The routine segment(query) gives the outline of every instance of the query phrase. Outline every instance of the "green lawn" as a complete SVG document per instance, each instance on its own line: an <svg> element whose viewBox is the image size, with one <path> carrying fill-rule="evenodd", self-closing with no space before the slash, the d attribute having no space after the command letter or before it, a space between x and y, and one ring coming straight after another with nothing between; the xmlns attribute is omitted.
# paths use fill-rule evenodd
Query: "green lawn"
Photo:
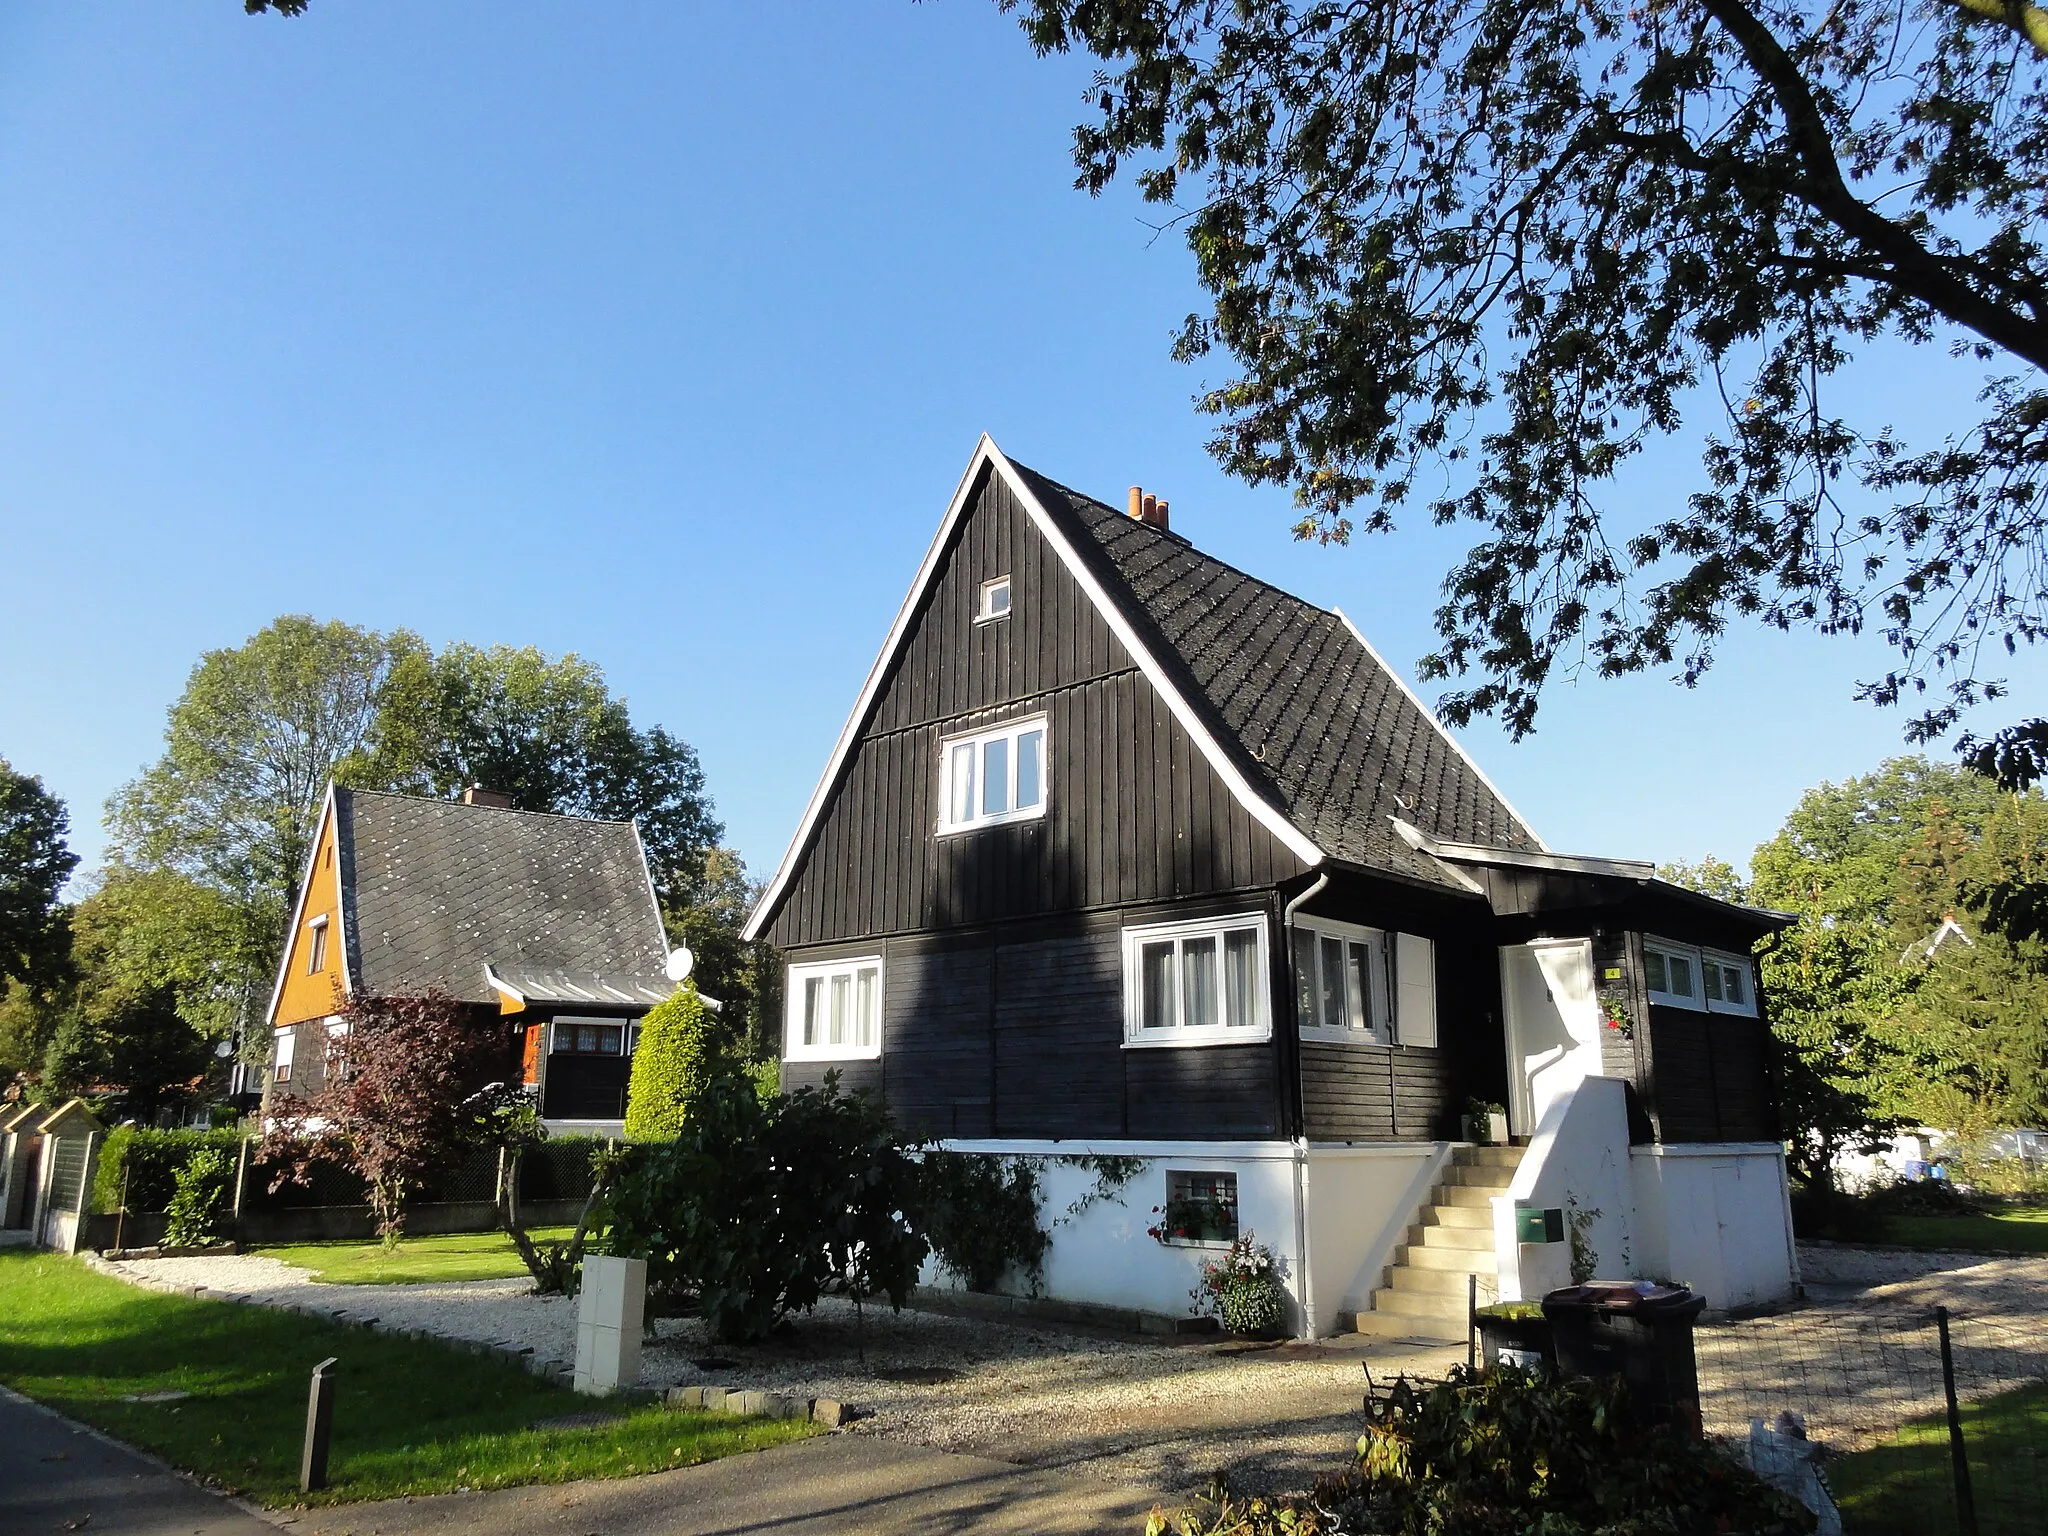
<svg viewBox="0 0 2048 1536"><path fill-rule="evenodd" d="M506 1364L444 1347L252 1306L142 1291L54 1255L0 1249L0 1382L224 1486L272 1505L300 1503L297 1480L310 1369L329 1355L339 1360L329 1489L310 1498L322 1503L629 1474L700 1462L807 1436L811 1425L650 1408L623 1410L597 1428L536 1431L533 1422L607 1407ZM134 1402L133 1396L167 1392L191 1394L172 1401Z"/></svg>
<svg viewBox="0 0 2048 1536"><path fill-rule="evenodd" d="M321 1280L345 1284L391 1284L523 1277L527 1271L511 1241L503 1232L437 1235L404 1239L395 1251L387 1251L379 1242L334 1241L261 1248L253 1251L314 1272ZM533 1229L529 1235L537 1243L570 1237L571 1227Z"/></svg>
<svg viewBox="0 0 2048 1536"><path fill-rule="evenodd" d="M1946 1536L1958 1530L1946 1418L1937 1414L1902 1425L1897 1441L1832 1462L1827 1470L1851 1536ZM1961 1413L1980 1536L2038 1536L2048 1504L2048 1382L2007 1392L1963 1407Z"/></svg>
<svg viewBox="0 0 2048 1536"><path fill-rule="evenodd" d="M2048 1207L2015 1208L1993 1214L1957 1216L1886 1216L1878 1242L1929 1250L1951 1249L1966 1252L2007 1250L2048 1254Z"/></svg>

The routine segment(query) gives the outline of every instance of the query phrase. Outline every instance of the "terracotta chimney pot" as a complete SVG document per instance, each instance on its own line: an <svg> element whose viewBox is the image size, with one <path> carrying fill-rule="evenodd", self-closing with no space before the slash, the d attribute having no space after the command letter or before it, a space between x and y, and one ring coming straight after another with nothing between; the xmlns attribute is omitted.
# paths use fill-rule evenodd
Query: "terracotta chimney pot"
<svg viewBox="0 0 2048 1536"><path fill-rule="evenodd" d="M1132 485L1129 489L1128 498L1128 516L1134 520L1142 518L1142 509L1143 495L1141 487Z"/></svg>

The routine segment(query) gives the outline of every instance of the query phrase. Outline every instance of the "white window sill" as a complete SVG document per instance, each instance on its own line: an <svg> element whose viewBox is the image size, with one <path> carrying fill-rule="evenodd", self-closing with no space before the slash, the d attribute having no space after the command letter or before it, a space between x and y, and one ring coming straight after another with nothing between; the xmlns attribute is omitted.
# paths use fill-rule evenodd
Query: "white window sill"
<svg viewBox="0 0 2048 1536"><path fill-rule="evenodd" d="M1040 820L1045 816L1045 808L1042 804L1024 811L1011 812L983 818L957 825L940 824L936 828L936 835L942 838L963 835L993 827Z"/></svg>
<svg viewBox="0 0 2048 1536"><path fill-rule="evenodd" d="M785 1064L827 1063L879 1059L882 1053L880 1046L866 1049L812 1050L789 1053L780 1058Z"/></svg>
<svg viewBox="0 0 2048 1536"><path fill-rule="evenodd" d="M1395 1048L1395 1043L1377 1039L1370 1031L1310 1026L1299 1029L1300 1038L1305 1041L1390 1050Z"/></svg>
<svg viewBox="0 0 2048 1536"><path fill-rule="evenodd" d="M1271 1028L1243 1026L1234 1028L1176 1029L1152 1031L1143 1036L1127 1035L1123 1042L1124 1049L1181 1049L1211 1046L1256 1044L1271 1041Z"/></svg>
<svg viewBox="0 0 2048 1536"><path fill-rule="evenodd" d="M1235 1239L1191 1239L1169 1238L1161 1241L1161 1246L1169 1248L1216 1251L1226 1251L1233 1248Z"/></svg>

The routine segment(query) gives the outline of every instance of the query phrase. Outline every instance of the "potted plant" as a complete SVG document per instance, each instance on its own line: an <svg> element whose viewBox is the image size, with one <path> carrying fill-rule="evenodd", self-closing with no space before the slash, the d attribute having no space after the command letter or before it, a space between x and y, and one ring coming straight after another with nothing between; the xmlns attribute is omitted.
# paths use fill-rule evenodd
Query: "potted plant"
<svg viewBox="0 0 2048 1536"><path fill-rule="evenodd" d="M1197 1313L1215 1314L1225 1328L1238 1337L1263 1339L1278 1338L1286 1332L1286 1296L1280 1282L1279 1266L1270 1248L1257 1242L1254 1232L1247 1231L1235 1240L1224 1254L1202 1266L1201 1281L1193 1294Z"/></svg>
<svg viewBox="0 0 2048 1536"><path fill-rule="evenodd" d="M1525 1366L1541 1363L1554 1366L1556 1358L1551 1326L1538 1301L1496 1303L1476 1310L1474 1317L1480 1339L1482 1355L1488 1365L1506 1363Z"/></svg>
<svg viewBox="0 0 2048 1536"><path fill-rule="evenodd" d="M1509 1139L1505 1106L1474 1097L1467 1101L1462 1121L1462 1139L1484 1145L1505 1145Z"/></svg>

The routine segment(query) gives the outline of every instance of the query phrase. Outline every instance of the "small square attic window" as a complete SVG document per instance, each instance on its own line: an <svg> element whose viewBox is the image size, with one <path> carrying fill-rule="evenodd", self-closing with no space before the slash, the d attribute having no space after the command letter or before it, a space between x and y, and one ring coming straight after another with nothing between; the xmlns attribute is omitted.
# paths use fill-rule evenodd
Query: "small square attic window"
<svg viewBox="0 0 2048 1536"><path fill-rule="evenodd" d="M980 599L976 622L986 622L1009 617L1011 601L1011 579L1006 575L983 583L980 589Z"/></svg>

